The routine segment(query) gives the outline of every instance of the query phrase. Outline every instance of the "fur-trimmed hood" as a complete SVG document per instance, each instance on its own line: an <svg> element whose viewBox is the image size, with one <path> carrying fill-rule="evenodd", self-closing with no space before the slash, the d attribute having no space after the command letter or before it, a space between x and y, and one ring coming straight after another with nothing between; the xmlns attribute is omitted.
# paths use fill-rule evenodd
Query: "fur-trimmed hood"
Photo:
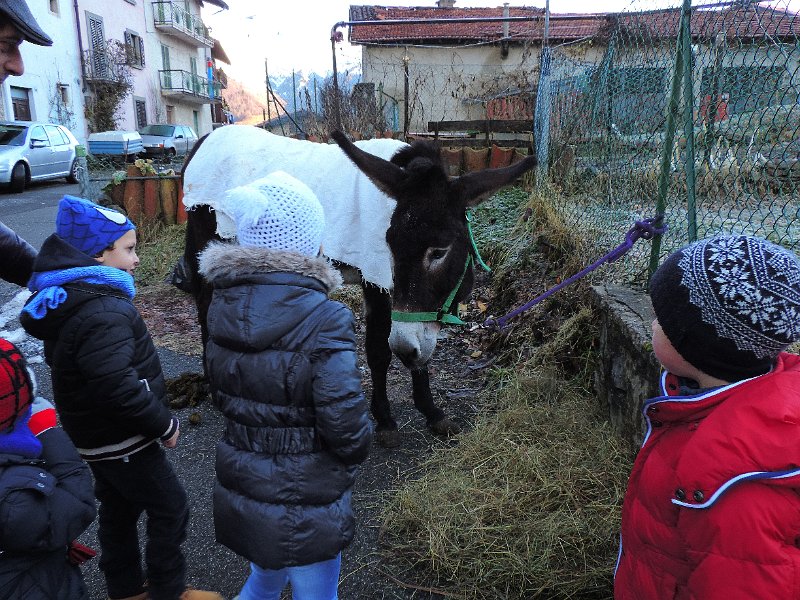
<svg viewBox="0 0 800 600"><path fill-rule="evenodd" d="M199 271L210 283L217 279L273 272L292 272L318 280L326 287L329 293L341 286L343 282L341 274L328 261L325 257L309 257L285 251L279 251L261 247L243 246L221 242L213 242L199 256Z"/></svg>

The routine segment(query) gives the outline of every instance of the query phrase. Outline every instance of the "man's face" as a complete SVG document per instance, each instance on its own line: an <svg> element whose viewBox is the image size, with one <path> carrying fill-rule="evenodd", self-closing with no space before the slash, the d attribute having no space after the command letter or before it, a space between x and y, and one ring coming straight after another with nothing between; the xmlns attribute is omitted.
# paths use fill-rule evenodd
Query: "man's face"
<svg viewBox="0 0 800 600"><path fill-rule="evenodd" d="M23 40L19 32L12 24L5 22L0 25L0 84L9 76L18 76L23 74L24 70L24 66L19 47Z"/></svg>

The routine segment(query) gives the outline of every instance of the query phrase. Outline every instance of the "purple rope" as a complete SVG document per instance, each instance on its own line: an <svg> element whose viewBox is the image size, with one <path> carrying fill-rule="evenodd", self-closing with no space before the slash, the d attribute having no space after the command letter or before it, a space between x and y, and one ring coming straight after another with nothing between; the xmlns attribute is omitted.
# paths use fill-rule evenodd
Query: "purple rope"
<svg viewBox="0 0 800 600"><path fill-rule="evenodd" d="M626 234L624 242L579 272L518 308L501 317L487 319L482 325L486 327L502 329L506 324L510 320L534 306L568 285L589 274L603 264L614 262L627 253L638 239L650 240L656 235L660 235L666 232L667 228L666 224L662 224L664 214L638 221Z"/></svg>

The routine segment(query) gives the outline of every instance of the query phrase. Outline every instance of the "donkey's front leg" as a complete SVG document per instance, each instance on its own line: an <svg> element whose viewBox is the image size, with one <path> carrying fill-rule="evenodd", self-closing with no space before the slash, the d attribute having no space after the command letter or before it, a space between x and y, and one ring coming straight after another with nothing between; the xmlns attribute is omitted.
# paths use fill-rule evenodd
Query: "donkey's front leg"
<svg viewBox="0 0 800 600"><path fill-rule="evenodd" d="M452 435L460 433L461 428L453 421L439 408L435 404L430 387L429 369L425 366L411 371L412 377L412 393L415 406L426 418L427 425L434 433L442 435Z"/></svg>
<svg viewBox="0 0 800 600"><path fill-rule="evenodd" d="M370 369L372 386L371 411L377 423L376 439L381 446L389 448L400 446L401 441L397 424L392 415L387 393L387 374L392 356L388 341L391 325L391 299L388 293L373 284L362 282L362 287L364 294L366 330L365 337L365 348L368 365Z"/></svg>

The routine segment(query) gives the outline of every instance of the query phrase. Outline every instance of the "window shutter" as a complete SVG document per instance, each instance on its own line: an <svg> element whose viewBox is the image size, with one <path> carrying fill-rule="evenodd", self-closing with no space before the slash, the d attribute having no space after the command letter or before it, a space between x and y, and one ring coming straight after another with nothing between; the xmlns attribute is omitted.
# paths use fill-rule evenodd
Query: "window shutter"
<svg viewBox="0 0 800 600"><path fill-rule="evenodd" d="M145 58L144 47L143 38L139 36L138 43L139 41L140 59L140 64L143 68L145 65Z"/></svg>
<svg viewBox="0 0 800 600"><path fill-rule="evenodd" d="M135 54L132 42L132 37L130 33L126 31L124 33L125 47L127 60L127 64L131 65L135 64Z"/></svg>

